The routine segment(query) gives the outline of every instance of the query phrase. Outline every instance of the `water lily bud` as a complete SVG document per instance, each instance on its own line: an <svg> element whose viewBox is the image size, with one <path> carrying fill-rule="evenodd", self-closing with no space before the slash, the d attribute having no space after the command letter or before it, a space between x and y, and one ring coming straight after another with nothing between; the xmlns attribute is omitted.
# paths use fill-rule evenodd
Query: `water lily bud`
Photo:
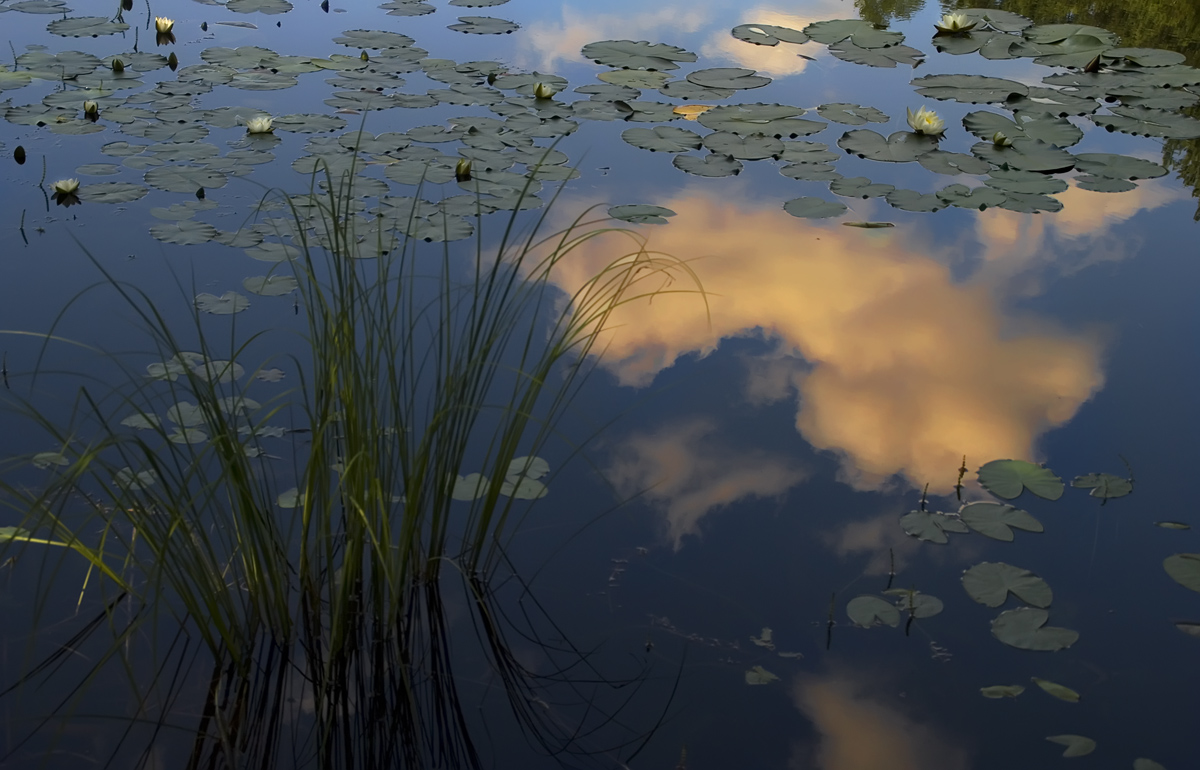
<svg viewBox="0 0 1200 770"><path fill-rule="evenodd" d="M177 69L178 65L178 59L176 53L172 52L168 58L168 64L169 68L173 71Z"/></svg>
<svg viewBox="0 0 1200 770"><path fill-rule="evenodd" d="M464 158L457 161L455 169L455 177L457 182L463 182L471 180L471 172L472 164L470 160Z"/></svg>
<svg viewBox="0 0 1200 770"><path fill-rule="evenodd" d="M19 165L23 165L26 159L26 152L23 146L18 145L14 151L13 158Z"/></svg>
<svg viewBox="0 0 1200 770"><path fill-rule="evenodd" d="M83 109L85 117L93 121L98 120L99 113L98 102L91 100L86 100L83 104Z"/></svg>
<svg viewBox="0 0 1200 770"><path fill-rule="evenodd" d="M363 50L360 55L360 59L364 61L368 61L370 60L367 51Z"/></svg>
<svg viewBox="0 0 1200 770"><path fill-rule="evenodd" d="M200 27L202 31L207 32L208 30L208 25L206 21L205 21L201 23Z"/></svg>
<svg viewBox="0 0 1200 770"><path fill-rule="evenodd" d="M998 147L1007 147L1012 146L1012 140L1006 136L1003 132L998 131L993 134L992 139L994 145Z"/></svg>
<svg viewBox="0 0 1200 770"><path fill-rule="evenodd" d="M534 94L537 99L551 99L557 92L555 88L543 83L539 83L535 85Z"/></svg>
<svg viewBox="0 0 1200 770"><path fill-rule="evenodd" d="M171 32L173 28L174 22L172 19L164 17L155 17L155 27L157 32L161 34L166 34Z"/></svg>
<svg viewBox="0 0 1200 770"><path fill-rule="evenodd" d="M111 64L111 68L114 73L121 73L125 71L125 66L122 60L118 58L114 58Z"/></svg>
<svg viewBox="0 0 1200 770"><path fill-rule="evenodd" d="M131 11L133 8L133 0L122 0L121 5L122 9L126 11Z"/></svg>

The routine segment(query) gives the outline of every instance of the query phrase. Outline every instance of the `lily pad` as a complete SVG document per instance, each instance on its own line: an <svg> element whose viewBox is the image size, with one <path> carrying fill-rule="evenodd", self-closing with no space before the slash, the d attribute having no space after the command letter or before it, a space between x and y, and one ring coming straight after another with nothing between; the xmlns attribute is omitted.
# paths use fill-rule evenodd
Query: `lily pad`
<svg viewBox="0 0 1200 770"><path fill-rule="evenodd" d="M678 69L678 62L697 62L697 55L676 46L660 43L651 43L647 41L617 40L607 40L584 45L581 51L582 55L591 60L603 65L627 69L668 70Z"/></svg>
<svg viewBox="0 0 1200 770"><path fill-rule="evenodd" d="M966 533L970 530L959 518L939 512L935 513L926 511L914 510L901 517L900 523L906 534L916 537L920 540L940 544L944 544L948 542L947 532L956 533Z"/></svg>
<svg viewBox="0 0 1200 770"><path fill-rule="evenodd" d="M1033 532L1042 532L1043 528L1040 522L1027 512L1005 504L986 502L976 502L965 505L960 512L960 517L971 529L993 539L1010 542L1014 539L1012 528Z"/></svg>
<svg viewBox="0 0 1200 770"><path fill-rule="evenodd" d="M1193 591L1200 592L1200 554L1192 553L1182 553L1169 556L1163 562L1164 569L1177 583Z"/></svg>
<svg viewBox="0 0 1200 770"><path fill-rule="evenodd" d="M1020 600L1031 606L1042 608L1050 607L1053 597L1051 589L1042 578L1025 569L1001 562L982 562L971 567L964 572L962 579L963 587L971 598L980 603L993 608L1003 606L1010 592Z"/></svg>
<svg viewBox="0 0 1200 770"><path fill-rule="evenodd" d="M818 132L829 125L818 121L796 120L797 116L804 114L805 109L777 104L759 104L724 105L713 108L699 116L698 122L707 128L741 135L757 133L778 138L802 136Z"/></svg>
<svg viewBox="0 0 1200 770"><path fill-rule="evenodd" d="M917 159L920 165L933 172L946 175L956 175L965 173L972 175L986 174L992 167L990 163L970 155L939 150L933 150L920 155Z"/></svg>
<svg viewBox="0 0 1200 770"><path fill-rule="evenodd" d="M212 189L224 187L227 183L227 176L219 172L196 166L179 165L154 168L146 172L144 180L151 186L164 191L180 193L195 193L199 188Z"/></svg>
<svg viewBox="0 0 1200 770"><path fill-rule="evenodd" d="M1133 491L1133 484L1131 480L1106 473L1094 473L1076 477L1072 482L1072 487L1090 489L1090 496L1100 498L1104 500L1126 496Z"/></svg>
<svg viewBox="0 0 1200 770"><path fill-rule="evenodd" d="M218 233L217 229L208 223L188 219L175 222L166 222L154 225L150 229L150 234L155 238L161 241L178 245L197 245L205 243L213 239Z"/></svg>
<svg viewBox="0 0 1200 770"><path fill-rule="evenodd" d="M676 155L673 159L674 166L690 174L707 177L724 177L738 174L742 169L742 164L737 160L724 155L716 154L711 154L702 158L689 155Z"/></svg>
<svg viewBox="0 0 1200 770"><path fill-rule="evenodd" d="M668 224L666 217L676 216L676 212L668 208L654 205L640 204L627 204L608 208L608 215L613 218L637 224Z"/></svg>
<svg viewBox="0 0 1200 770"><path fill-rule="evenodd" d="M633 146L655 152L678 153L700 148L702 140L699 134L683 129L670 126L658 126L652 129L646 128L633 128L625 130L621 135L622 139Z"/></svg>
<svg viewBox="0 0 1200 770"><path fill-rule="evenodd" d="M129 25L120 21L114 21L107 17L76 17L62 19L51 22L47 25L47 31L53 34L65 37L94 37L105 36L124 32L129 29Z"/></svg>
<svg viewBox="0 0 1200 770"><path fill-rule="evenodd" d="M798 218L827 218L841 215L847 211L847 207L839 202L827 201L823 199L814 197L798 197L785 202L783 207L786 212Z"/></svg>
<svg viewBox="0 0 1200 770"><path fill-rule="evenodd" d="M940 100L950 100L972 104L1004 102L1014 96L1025 96L1029 89L1024 85L1015 81L999 78L975 75L929 75L921 78L914 79L911 83L921 95Z"/></svg>
<svg viewBox="0 0 1200 770"><path fill-rule="evenodd" d="M903 33L879 28L868 21L857 19L840 19L815 22L806 26L803 31L811 40L827 45L832 45L848 39L856 46L863 48L882 48L900 44L904 38Z"/></svg>
<svg viewBox="0 0 1200 770"><path fill-rule="evenodd" d="M819 115L831 121L847 125L863 125L869 122L874 123L886 123L889 119L887 115L874 108L848 103L830 103L818 106L816 110Z"/></svg>
<svg viewBox="0 0 1200 770"><path fill-rule="evenodd" d="M263 296L281 296L290 293L298 288L298 280L292 275L273 275L271 276L256 276L243 279L243 286L249 292Z"/></svg>
<svg viewBox="0 0 1200 770"><path fill-rule="evenodd" d="M1091 115L1093 122L1111 131L1116 130L1124 133L1173 139L1191 139L1200 138L1200 120L1178 113L1135 106L1114 105L1109 107L1113 115Z"/></svg>
<svg viewBox="0 0 1200 770"><path fill-rule="evenodd" d="M935 192L937 197L950 205L962 208L984 210L988 208L1002 205L1007 199L1006 194L1000 191L986 186L971 188L961 184L952 184Z"/></svg>
<svg viewBox="0 0 1200 770"><path fill-rule="evenodd" d="M1157 521L1153 523L1160 528L1175 530L1190 530L1191 528L1189 524L1183 522L1171 521Z"/></svg>
<svg viewBox="0 0 1200 770"><path fill-rule="evenodd" d="M509 34L520 28L518 24L505 20L491 17L477 16L458 17L458 24L447 25L449 29L469 34Z"/></svg>
<svg viewBox="0 0 1200 770"><path fill-rule="evenodd" d="M707 88L722 89L747 90L761 87L771 83L771 78L756 75L754 70L742 68L711 68L694 71L686 76L687 81Z"/></svg>
<svg viewBox="0 0 1200 770"><path fill-rule="evenodd" d="M250 302L245 296L232 291L228 291L219 296L208 293L202 293L195 296L195 306L202 312L218 315L231 315L245 310L250 306Z"/></svg>
<svg viewBox="0 0 1200 770"><path fill-rule="evenodd" d="M1025 490L1050 501L1058 500L1062 495L1064 488L1061 478L1045 467L1022 460L994 460L980 467L978 471L979 482L990 492L1004 499L1015 499Z"/></svg>
<svg viewBox="0 0 1200 770"><path fill-rule="evenodd" d="M779 677L763 668L762 666L757 665L745 672L745 681L747 685L764 685L779 679Z"/></svg>
<svg viewBox="0 0 1200 770"><path fill-rule="evenodd" d="M1084 153L1076 156L1076 169L1081 172L1097 176L1131 180L1156 178L1167 174L1167 169L1158 163L1125 155L1105 153Z"/></svg>
<svg viewBox="0 0 1200 770"><path fill-rule="evenodd" d="M106 182L102 183L90 184L80 188L77 194L81 201L99 203L116 204L132 202L145 196L148 191L144 186L125 182Z"/></svg>
<svg viewBox="0 0 1200 770"><path fill-rule="evenodd" d="M809 41L808 36L801 31L781 26L766 24L741 24L730 30L733 37L756 45L775 46L781 41L797 44L802 44Z"/></svg>
<svg viewBox="0 0 1200 770"><path fill-rule="evenodd" d="M963 120L964 127L973 134L983 140L990 140L997 132L1001 132L1010 140L1021 138L1039 140L1058 147L1068 147L1077 143L1083 137L1083 132L1076 126L1064 118L1034 114L1030 115L1022 114L1013 119L994 113L981 111L968 114Z"/></svg>
<svg viewBox="0 0 1200 770"><path fill-rule="evenodd" d="M915 67L923 61L924 55L921 51L905 45L896 45L888 47L870 48L860 47L849 41L845 41L829 47L829 52L835 57L852 63L881 68L895 68L899 63Z"/></svg>
<svg viewBox="0 0 1200 770"><path fill-rule="evenodd" d="M712 152L725 155L742 160L755 160L769 158L778 158L783 154L784 148L783 142L776 138L760 134L749 134L743 137L733 133L716 131L703 138L703 145Z"/></svg>
<svg viewBox="0 0 1200 770"><path fill-rule="evenodd" d="M982 696L990 699L1015 698L1024 692L1025 687L1021 685L996 685L980 688Z"/></svg>
<svg viewBox="0 0 1200 770"><path fill-rule="evenodd" d="M860 157L887 162L908 162L916 160L920 156L937 148L937 142L935 138L905 131L894 132L886 138L874 131L867 129L857 129L845 133L838 141L838 146Z"/></svg>
<svg viewBox="0 0 1200 770"><path fill-rule="evenodd" d="M900 620L900 612L894 604L876 596L864 595L853 598L847 605L846 610L852 622L861 627L868 628L879 625L898 627Z"/></svg>
<svg viewBox="0 0 1200 770"><path fill-rule="evenodd" d="M902 210L927 213L933 212L946 208L947 204L935 194L924 194L911 190L902 189L888 193L885 197L890 206Z"/></svg>
<svg viewBox="0 0 1200 770"><path fill-rule="evenodd" d="M1078 640L1078 632L1065 628L1045 626L1049 616L1048 610L1024 607L1001 613L991 624L992 634L1003 643L1021 649L1039 651L1055 651L1069 647Z"/></svg>
<svg viewBox="0 0 1200 770"><path fill-rule="evenodd" d="M830 181L830 191L839 196L866 199L885 196L895 189L893 185L873 182L866 177L851 177Z"/></svg>
<svg viewBox="0 0 1200 770"><path fill-rule="evenodd" d="M1087 755L1093 752L1096 747L1096 742L1092 739L1083 736L1071 734L1064 734L1060 735L1047 736L1046 740L1067 747L1061 756L1068 757L1078 757Z"/></svg>
<svg viewBox="0 0 1200 770"><path fill-rule="evenodd" d="M887 595L897 597L894 604L900 611L910 613L914 618L923 619L939 615L944 609L944 603L937 597L914 590L906 589L890 589L882 592Z"/></svg>
<svg viewBox="0 0 1200 770"><path fill-rule="evenodd" d="M1066 702L1079 702L1080 698L1079 693L1070 688L1054 682L1036 677L1030 679L1040 688L1052 696Z"/></svg>

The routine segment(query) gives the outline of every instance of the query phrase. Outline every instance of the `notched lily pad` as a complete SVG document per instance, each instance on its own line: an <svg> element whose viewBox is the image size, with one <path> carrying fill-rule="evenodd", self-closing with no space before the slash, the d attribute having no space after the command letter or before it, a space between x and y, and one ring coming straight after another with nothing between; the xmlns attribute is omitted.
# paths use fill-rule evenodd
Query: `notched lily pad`
<svg viewBox="0 0 1200 770"><path fill-rule="evenodd" d="M470 34L509 34L521 27L513 22L492 17L474 16L459 17L457 24L448 25L448 29Z"/></svg>
<svg viewBox="0 0 1200 770"><path fill-rule="evenodd" d="M1039 651L1055 651L1069 647L1077 641L1079 636L1078 632L1065 628L1046 626L1050 613L1045 609L1024 607L1001 613L991 624L992 634L1001 642L1020 649Z"/></svg>
<svg viewBox="0 0 1200 770"><path fill-rule="evenodd" d="M637 224L667 224L667 217L675 216L676 212L666 207L644 204L628 204L610 207L607 213L612 218Z"/></svg>
<svg viewBox="0 0 1200 770"><path fill-rule="evenodd" d="M676 155L673 159L674 166L690 174L707 177L724 177L738 174L742 169L742 164L736 159L720 154L711 154L702 158L689 155Z"/></svg>
<svg viewBox="0 0 1200 770"><path fill-rule="evenodd" d="M964 572L961 581L964 588L970 597L980 603L993 608L1002 606L1010 593L1027 604L1039 608L1049 607L1053 598L1052 591L1043 579L1028 570L1001 562L982 562L971 567Z"/></svg>
<svg viewBox="0 0 1200 770"><path fill-rule="evenodd" d="M848 103L830 103L821 105L816 108L817 113L828 120L846 125L863 125L869 122L874 123L886 123L890 119L887 115L874 108Z"/></svg>
<svg viewBox="0 0 1200 770"><path fill-rule="evenodd" d="M844 204L815 197L798 197L785 202L783 207L786 212L798 218L826 218L838 216L846 212L847 208Z"/></svg>
<svg viewBox="0 0 1200 770"><path fill-rule="evenodd" d="M1062 479L1045 467L1027 461L1006 459L988 462L979 468L978 473L979 482L990 492L1004 499L1015 499L1025 490L1045 499L1053 501L1061 498L1064 488Z"/></svg>
<svg viewBox="0 0 1200 770"><path fill-rule="evenodd" d="M1179 553L1167 557L1163 562L1164 569L1177 583L1193 591L1200 592L1200 554L1192 553Z"/></svg>
<svg viewBox="0 0 1200 770"><path fill-rule="evenodd" d="M775 46L781 41L797 44L802 44L809 41L808 36L801 31L781 26L766 24L741 24L730 30L733 37L756 45Z"/></svg>
<svg viewBox="0 0 1200 770"><path fill-rule="evenodd" d="M1047 736L1046 740L1066 747L1062 754L1065 757L1078 757L1090 754L1095 750L1097 743L1092 739L1084 736L1071 734L1063 734L1061 735Z"/></svg>
<svg viewBox="0 0 1200 770"><path fill-rule="evenodd" d="M1091 489L1090 496L1100 498L1105 501L1125 496L1133 492L1133 484L1131 480L1107 473L1093 473L1077 477L1073 480L1071 485L1076 488Z"/></svg>
<svg viewBox="0 0 1200 770"><path fill-rule="evenodd" d="M920 540L940 544L948 543L947 533L966 533L970 530L957 516L953 516L940 512L932 512L917 510L908 513L901 517L900 524L906 534L916 537Z"/></svg>
<svg viewBox="0 0 1200 770"><path fill-rule="evenodd" d="M905 131L894 132L886 138L874 131L867 129L856 129L845 133L838 141L838 146L849 152L864 158L887 162L910 162L916 160L925 153L937 149L937 142L935 138Z"/></svg>
<svg viewBox="0 0 1200 770"><path fill-rule="evenodd" d="M876 596L863 595L854 598L847 604L846 611L851 621L860 627L867 628L880 625L898 627L900 620L900 611L894 604Z"/></svg>
<svg viewBox="0 0 1200 770"><path fill-rule="evenodd" d="M1028 92L1027 86L1015 81L999 78L975 75L930 75L915 79L911 83L921 95L940 100L949 100L974 104L1004 102L1014 96L1025 96Z"/></svg>
<svg viewBox="0 0 1200 770"><path fill-rule="evenodd" d="M1041 523L1026 511L1005 504L986 502L975 502L964 505L959 514L965 524L973 530L988 537L1010 543L1014 538L1013 528L1038 533L1044 531Z"/></svg>
<svg viewBox="0 0 1200 770"><path fill-rule="evenodd" d="M219 296L208 293L202 293L195 296L195 306L202 312L218 315L231 315L246 310L250 305L250 301L244 296L234 291L228 291Z"/></svg>

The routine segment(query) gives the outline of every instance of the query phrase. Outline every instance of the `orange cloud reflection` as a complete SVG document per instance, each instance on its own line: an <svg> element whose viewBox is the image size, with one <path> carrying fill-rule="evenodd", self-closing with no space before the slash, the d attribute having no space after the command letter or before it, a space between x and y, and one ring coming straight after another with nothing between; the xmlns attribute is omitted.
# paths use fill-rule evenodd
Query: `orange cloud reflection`
<svg viewBox="0 0 1200 770"><path fill-rule="evenodd" d="M686 352L711 352L723 338L762 332L778 340L782 351L805 359L790 376L798 398L797 428L812 445L841 454L846 479L862 488L876 488L897 473L936 492L950 491L963 454L975 462L1004 457L1032 457L1038 434L1069 419L1102 383L1097 340L1058 331L1045 322L1008 316L985 285L955 283L944 264L923 251L906 230L870 231L811 223L788 216L773 203L768 210L687 192L662 204L678 212L669 225L652 229L650 247L688 260L707 293L707 306L694 294L671 294L626 304L612 317L606 337L606 364L624 384L643 385ZM599 237L562 265L554 280L571 293L612 258L617 242Z"/></svg>
<svg viewBox="0 0 1200 770"><path fill-rule="evenodd" d="M920 724L900 711L863 695L851 681L833 676L822 678L802 678L794 689L794 698L798 706L813 722L821 737L816 754L816 767L822 770L963 770L969 766L966 753L950 744L927 725Z"/></svg>

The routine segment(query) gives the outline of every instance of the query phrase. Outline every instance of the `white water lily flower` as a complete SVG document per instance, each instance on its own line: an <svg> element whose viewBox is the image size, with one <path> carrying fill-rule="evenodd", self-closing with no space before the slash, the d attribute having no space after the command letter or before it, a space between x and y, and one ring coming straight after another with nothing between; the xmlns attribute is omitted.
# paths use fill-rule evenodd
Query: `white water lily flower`
<svg viewBox="0 0 1200 770"><path fill-rule="evenodd" d="M92 100L86 100L83 104L84 115L90 118L94 118L98 116L99 111L97 102Z"/></svg>
<svg viewBox="0 0 1200 770"><path fill-rule="evenodd" d="M539 83L535 85L534 94L537 99L551 99L557 92L555 88L543 83Z"/></svg>
<svg viewBox="0 0 1200 770"><path fill-rule="evenodd" d="M998 131L993 134L992 139L994 145L998 147L1009 147L1013 144L1011 139L1005 134L1002 132Z"/></svg>
<svg viewBox="0 0 1200 770"><path fill-rule="evenodd" d="M951 34L957 33L968 32L976 26L977 22L970 20L964 13L949 13L943 15L940 21L935 23L935 27L939 32Z"/></svg>
<svg viewBox="0 0 1200 770"><path fill-rule="evenodd" d="M57 195L70 195L75 193L78 189L80 185L78 179L72 178L70 179L65 179L54 182L51 186L52 191Z"/></svg>
<svg viewBox="0 0 1200 770"><path fill-rule="evenodd" d="M922 106L915 114L910 107L907 111L907 119L908 123L915 133L930 136L939 136L945 131L945 122L933 111Z"/></svg>
<svg viewBox="0 0 1200 770"><path fill-rule="evenodd" d="M171 32L175 21L166 17L155 17L155 27L157 32L161 34L166 34Z"/></svg>
<svg viewBox="0 0 1200 770"><path fill-rule="evenodd" d="M251 134L264 134L273 132L273 119L269 116L255 116L246 121L247 132Z"/></svg>

